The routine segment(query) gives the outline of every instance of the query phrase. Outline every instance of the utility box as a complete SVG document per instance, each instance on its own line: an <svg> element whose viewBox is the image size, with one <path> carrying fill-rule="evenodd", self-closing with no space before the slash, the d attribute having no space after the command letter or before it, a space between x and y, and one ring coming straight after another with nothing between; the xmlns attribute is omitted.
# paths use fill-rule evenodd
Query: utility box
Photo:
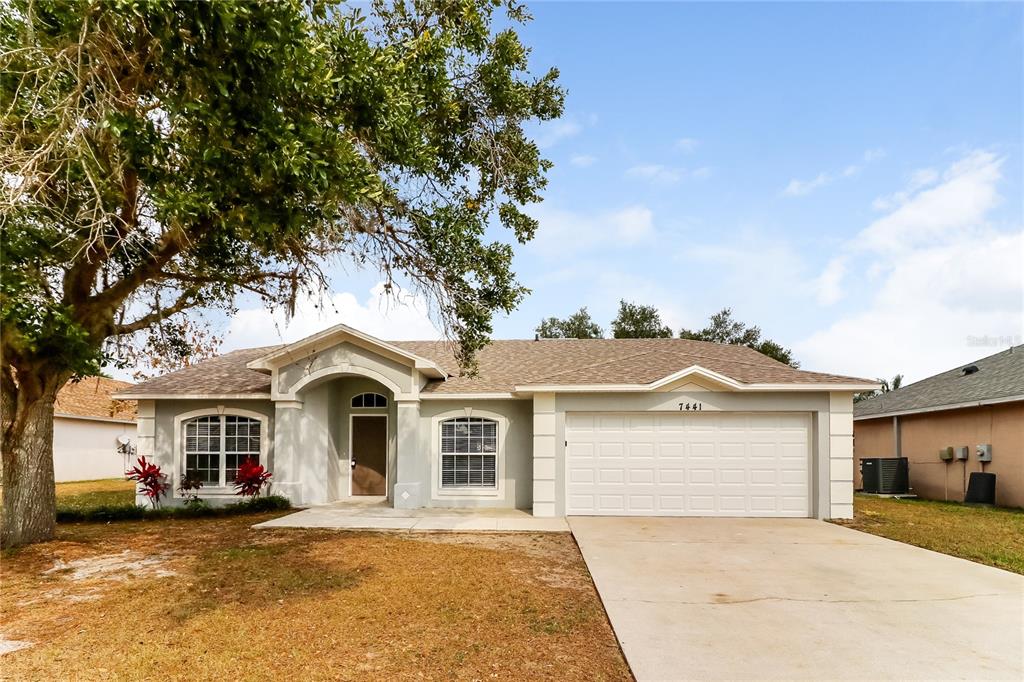
<svg viewBox="0 0 1024 682"><path fill-rule="evenodd" d="M979 462L992 462L992 448L991 444L977 444L976 454Z"/></svg>
<svg viewBox="0 0 1024 682"><path fill-rule="evenodd" d="M863 483L863 489L864 493L889 494L906 494L909 489L909 477L908 460L904 458L865 458L860 461Z"/></svg>
<svg viewBox="0 0 1024 682"><path fill-rule="evenodd" d="M954 449L954 456L957 461L967 461L969 454L969 450L967 446L960 446Z"/></svg>
<svg viewBox="0 0 1024 682"><path fill-rule="evenodd" d="M953 460L953 447L946 447L939 451L939 459L945 462L949 462Z"/></svg>

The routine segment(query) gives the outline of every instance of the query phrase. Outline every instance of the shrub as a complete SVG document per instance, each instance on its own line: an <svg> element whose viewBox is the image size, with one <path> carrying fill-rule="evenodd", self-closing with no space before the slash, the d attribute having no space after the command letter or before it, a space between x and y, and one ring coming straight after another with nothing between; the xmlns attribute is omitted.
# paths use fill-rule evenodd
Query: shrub
<svg viewBox="0 0 1024 682"><path fill-rule="evenodd" d="M158 464L148 462L143 455L137 461L136 466L125 472L126 479L137 482L139 491L148 498L154 510L159 507L160 499L170 487Z"/></svg>
<svg viewBox="0 0 1024 682"><path fill-rule="evenodd" d="M236 490L236 494L245 497L257 497L263 488L267 485L272 474L268 471L251 457L249 457L239 466L234 483Z"/></svg>
<svg viewBox="0 0 1024 682"><path fill-rule="evenodd" d="M81 522L96 522L198 518L230 516L286 510L291 509L291 502L281 495L270 495L263 497L256 497L221 507L212 507L204 499L193 505L178 507L166 507L152 509L135 505L105 505L89 508L71 508L58 506L57 519L60 523Z"/></svg>
<svg viewBox="0 0 1024 682"><path fill-rule="evenodd" d="M197 475L185 473L181 475L179 486L179 493L184 499L185 506L194 506L203 503L198 494L203 485L202 481Z"/></svg>

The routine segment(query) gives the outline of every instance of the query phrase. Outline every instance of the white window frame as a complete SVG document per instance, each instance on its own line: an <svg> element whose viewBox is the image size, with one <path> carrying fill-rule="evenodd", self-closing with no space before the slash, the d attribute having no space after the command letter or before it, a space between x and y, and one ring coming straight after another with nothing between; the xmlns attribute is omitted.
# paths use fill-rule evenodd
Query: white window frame
<svg viewBox="0 0 1024 682"><path fill-rule="evenodd" d="M352 395L349 399L349 407L353 410L387 410L390 406L390 401L386 395L373 391L363 391ZM355 406L351 403L358 397L364 396L366 395L372 395L381 397L385 400L385 404L381 406Z"/></svg>
<svg viewBox="0 0 1024 682"><path fill-rule="evenodd" d="M431 465L432 491L434 498L446 500L459 499L501 499L505 498L506 482L506 463L505 444L508 431L509 419L503 415L473 408L465 408L446 412L433 416L431 422ZM484 487L441 487L441 422L461 417L471 417L489 419L497 423L496 452L496 485Z"/></svg>
<svg viewBox="0 0 1024 682"><path fill-rule="evenodd" d="M199 417L210 416L222 417L231 416L245 417L257 420L260 424L260 441L259 464L268 467L269 439L269 416L252 410L219 407L196 410L176 415L174 419L174 440L175 464L171 484L174 498L183 498L178 489L182 475L186 472L185 438L184 437L185 423ZM225 481L223 485L212 486L205 485L199 489L199 497L235 497L235 491L230 482ZM226 469L226 458L222 449L221 459L222 478ZM225 429L221 429L221 443L225 437Z"/></svg>

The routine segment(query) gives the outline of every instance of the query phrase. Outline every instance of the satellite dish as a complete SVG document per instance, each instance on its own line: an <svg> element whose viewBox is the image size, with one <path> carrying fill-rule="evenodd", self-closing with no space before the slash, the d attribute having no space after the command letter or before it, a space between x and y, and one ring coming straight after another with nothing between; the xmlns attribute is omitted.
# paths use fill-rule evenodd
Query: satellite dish
<svg viewBox="0 0 1024 682"><path fill-rule="evenodd" d="M117 443L121 446L127 446L132 442L128 436L121 434L116 439Z"/></svg>

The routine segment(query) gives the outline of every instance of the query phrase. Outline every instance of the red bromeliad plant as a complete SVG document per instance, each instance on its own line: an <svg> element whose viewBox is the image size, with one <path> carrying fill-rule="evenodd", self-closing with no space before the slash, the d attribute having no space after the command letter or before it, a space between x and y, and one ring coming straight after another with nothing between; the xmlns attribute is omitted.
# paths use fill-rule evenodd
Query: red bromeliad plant
<svg viewBox="0 0 1024 682"><path fill-rule="evenodd" d="M263 488L268 484L272 474L265 470L264 466L255 461L253 458L249 457L239 466L234 483L237 495L252 497L258 496Z"/></svg>
<svg viewBox="0 0 1024 682"><path fill-rule="evenodd" d="M148 462L144 456L138 459L136 466L125 472L126 478L137 483L142 494L149 498L151 505L155 508L159 506L160 499L171 485L166 482L166 478L158 464Z"/></svg>

